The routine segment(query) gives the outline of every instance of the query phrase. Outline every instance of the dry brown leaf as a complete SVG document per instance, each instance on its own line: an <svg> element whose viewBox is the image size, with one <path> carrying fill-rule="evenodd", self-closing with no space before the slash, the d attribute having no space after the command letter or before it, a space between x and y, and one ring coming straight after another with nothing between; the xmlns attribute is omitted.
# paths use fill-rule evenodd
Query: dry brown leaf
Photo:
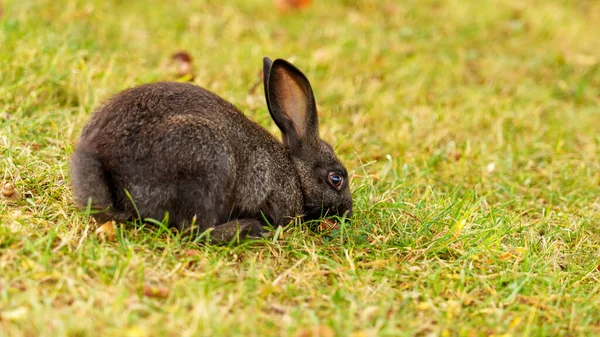
<svg viewBox="0 0 600 337"><path fill-rule="evenodd" d="M297 10L309 7L311 4L311 0L274 0L276 8L281 11Z"/></svg>
<svg viewBox="0 0 600 337"><path fill-rule="evenodd" d="M98 236L103 239L112 241L116 238L115 225L115 221L108 221L97 228L95 232L97 236Z"/></svg>
<svg viewBox="0 0 600 337"><path fill-rule="evenodd" d="M183 256L186 260L186 265L188 268L197 267L201 267L205 265L206 264L206 260L203 253L199 250L195 249L188 249L183 252Z"/></svg>
<svg viewBox="0 0 600 337"><path fill-rule="evenodd" d="M142 290L142 294L147 297L154 298L159 298L163 299L168 297L170 292L171 291L167 288L163 287L152 286L148 284L144 284Z"/></svg>
<svg viewBox="0 0 600 337"><path fill-rule="evenodd" d="M320 232L323 232L335 230L339 229L340 227L338 223L332 220L327 219L323 219L319 224L318 229Z"/></svg>
<svg viewBox="0 0 600 337"><path fill-rule="evenodd" d="M173 69L173 73L174 71L176 77L180 79L184 79L188 81L193 81L195 78L192 58L190 54L184 51L182 51L172 55L171 58Z"/></svg>
<svg viewBox="0 0 600 337"><path fill-rule="evenodd" d="M317 326L307 329L302 329L296 332L294 336L297 337L334 337L335 333L333 329L327 326L319 325L321 326Z"/></svg>
<svg viewBox="0 0 600 337"><path fill-rule="evenodd" d="M265 307L265 311L278 315L284 315L286 312L285 308L281 307L277 305L272 305L266 308Z"/></svg>
<svg viewBox="0 0 600 337"><path fill-rule="evenodd" d="M184 255L186 257L197 257L203 255L201 254L203 253L196 249L187 249L189 250L185 250Z"/></svg>
<svg viewBox="0 0 600 337"><path fill-rule="evenodd" d="M7 200L12 201L20 200L19 199L21 198L21 194L16 190L15 189L12 183L6 183L2 186L1 191L2 196Z"/></svg>

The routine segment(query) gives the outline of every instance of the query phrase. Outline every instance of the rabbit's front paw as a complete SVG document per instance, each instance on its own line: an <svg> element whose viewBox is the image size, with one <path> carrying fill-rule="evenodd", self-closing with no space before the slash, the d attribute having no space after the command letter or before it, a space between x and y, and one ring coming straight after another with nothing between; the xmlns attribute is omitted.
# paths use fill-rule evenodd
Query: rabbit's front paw
<svg viewBox="0 0 600 337"><path fill-rule="evenodd" d="M218 225L211 230L210 234L210 241L214 243L227 243L235 239L239 240L248 239L254 239L261 238L266 231L259 220L251 219L239 219Z"/></svg>

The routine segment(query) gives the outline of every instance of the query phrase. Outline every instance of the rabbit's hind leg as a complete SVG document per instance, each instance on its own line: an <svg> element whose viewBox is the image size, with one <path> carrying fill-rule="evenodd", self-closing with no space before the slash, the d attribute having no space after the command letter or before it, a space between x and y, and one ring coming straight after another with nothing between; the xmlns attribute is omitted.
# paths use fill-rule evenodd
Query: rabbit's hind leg
<svg viewBox="0 0 600 337"><path fill-rule="evenodd" d="M91 214L99 224L112 220L120 222L124 222L128 220L132 217L132 213L119 209L115 201L115 192L116 186L110 173L104 167L100 158L95 153L77 149L71 159L71 177L74 196L77 203L80 207L91 207Z"/></svg>
<svg viewBox="0 0 600 337"><path fill-rule="evenodd" d="M229 205L226 201L226 195L222 192L222 188L226 183L227 175L216 175L207 177L205 174L201 174L193 179L189 179L178 181L174 186L172 197L168 202L169 220L169 226L177 228L181 233L186 233L193 236L204 232L206 229L214 227L226 220L229 214Z"/></svg>

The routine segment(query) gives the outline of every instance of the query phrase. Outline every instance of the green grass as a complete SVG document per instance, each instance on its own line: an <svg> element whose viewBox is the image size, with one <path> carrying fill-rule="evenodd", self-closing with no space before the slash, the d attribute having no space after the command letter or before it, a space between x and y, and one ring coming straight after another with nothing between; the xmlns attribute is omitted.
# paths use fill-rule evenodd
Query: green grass
<svg viewBox="0 0 600 337"><path fill-rule="evenodd" d="M600 107L600 3L592 1L440 1L346 0L314 1L313 6L299 13L278 14L270 0L202 1L95 1L5 0L0 25L0 168L3 182L12 182L22 198L16 201L0 200L0 336L221 336L480 336L579 336L600 334ZM93 110L113 93L137 84L174 78L169 67L170 55L183 49L193 54L197 83L228 99L275 134L277 130L266 111L262 90L250 91L262 67L261 56L285 58L295 63L311 80L320 109L322 137L332 142L351 173L356 216L351 225L337 232L316 234L301 226L290 226L274 239L224 246L198 246L155 228L126 224L118 227L116 240L104 241L93 234L97 225L73 205L67 161L80 131ZM157 297L145 296L144 285L168 292Z"/></svg>

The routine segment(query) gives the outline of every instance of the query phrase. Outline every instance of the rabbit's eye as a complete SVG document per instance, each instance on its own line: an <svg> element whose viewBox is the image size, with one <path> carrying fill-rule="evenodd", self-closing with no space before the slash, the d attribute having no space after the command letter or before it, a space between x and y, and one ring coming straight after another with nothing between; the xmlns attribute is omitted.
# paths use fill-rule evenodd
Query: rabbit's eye
<svg viewBox="0 0 600 337"><path fill-rule="evenodd" d="M340 190L343 184L343 177L339 174L336 172L329 172L328 178L329 182L332 186L338 190Z"/></svg>

